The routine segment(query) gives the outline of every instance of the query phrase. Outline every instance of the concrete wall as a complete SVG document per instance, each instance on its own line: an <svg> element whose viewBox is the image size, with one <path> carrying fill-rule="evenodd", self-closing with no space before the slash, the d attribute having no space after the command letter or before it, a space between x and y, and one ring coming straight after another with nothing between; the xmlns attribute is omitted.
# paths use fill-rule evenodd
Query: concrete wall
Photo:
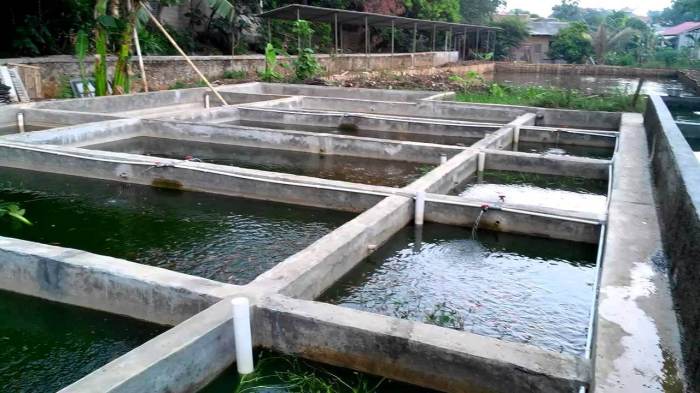
<svg viewBox="0 0 700 393"><path fill-rule="evenodd" d="M652 69L617 66L595 65L563 64L534 64L510 62L497 62L495 68L497 72L524 72L550 74L559 74L566 75L570 74L577 75L590 75L594 76L598 75L632 77L677 77L677 71L672 69Z"/></svg>
<svg viewBox="0 0 700 393"><path fill-rule="evenodd" d="M683 334L683 340L688 379L695 389L700 389L700 309L700 269L698 265L700 258L700 164L675 123L670 113L659 96L650 96L645 114L645 124L650 145L652 150L651 163L665 249L670 259L670 272L672 288Z"/></svg>
<svg viewBox="0 0 700 393"><path fill-rule="evenodd" d="M349 54L333 56L324 54L317 55L319 61L330 74L346 71L383 70L416 67L435 67L458 61L458 52L422 52L420 53L374 54L368 56L361 54ZM17 58L0 60L0 64L11 63L27 64L40 67L45 97L56 97L61 86L67 78L80 78L79 62L73 57L64 55L38 58ZM144 62L148 80L149 88L156 90L166 89L176 81L197 81L198 77L181 56L144 56ZM228 56L192 56L191 58L204 75L213 79L221 78L225 70L242 70L252 74L265 66L264 55L238 55L234 57ZM282 64L291 62L294 57L277 57ZM139 70L135 57L132 61L132 70ZM89 70L92 66L93 59L89 57L86 61ZM136 79L132 86L139 89L141 84ZM115 60L110 58L109 63L111 71Z"/></svg>

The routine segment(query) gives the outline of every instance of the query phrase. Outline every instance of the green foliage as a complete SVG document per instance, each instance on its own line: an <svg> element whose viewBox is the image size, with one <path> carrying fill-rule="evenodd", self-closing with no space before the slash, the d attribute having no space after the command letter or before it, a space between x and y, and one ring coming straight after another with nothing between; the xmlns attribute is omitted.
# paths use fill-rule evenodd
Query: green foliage
<svg viewBox="0 0 700 393"><path fill-rule="evenodd" d="M477 89L485 88L486 84L485 80L482 75L475 71L469 71L463 76L453 75L448 78L449 81L456 83L460 86L460 91L467 91Z"/></svg>
<svg viewBox="0 0 700 393"><path fill-rule="evenodd" d="M617 92L592 95L586 94L581 91L547 87L531 86L504 86L493 84L486 90L464 91L457 93L456 100L463 102L475 102L501 104L533 106L537 107L571 109L599 111L634 111L641 112L645 105L644 100L640 100L634 108L632 104L633 96L622 92Z"/></svg>
<svg viewBox="0 0 700 393"><path fill-rule="evenodd" d="M247 74L245 70L225 70L222 76L226 79L232 79L241 80L247 78Z"/></svg>
<svg viewBox="0 0 700 393"><path fill-rule="evenodd" d="M177 81L176 81L167 88L170 90L180 89L191 88L202 87L206 87L206 83L201 80L199 80L195 82Z"/></svg>
<svg viewBox="0 0 700 393"><path fill-rule="evenodd" d="M60 80L58 86L58 90L55 98L74 98L73 91L70 83L70 79L64 75Z"/></svg>
<svg viewBox="0 0 700 393"><path fill-rule="evenodd" d="M670 7L668 7L659 12L650 12L649 15L651 18L652 23L658 23L664 25L670 26L682 23L688 21L696 21L700 20L700 2L696 0L673 0Z"/></svg>
<svg viewBox="0 0 700 393"><path fill-rule="evenodd" d="M354 373L347 375L341 374L343 370L336 371L328 367L310 363L295 357L283 355L272 355L261 351L256 363L255 369L252 373L242 376L233 393L244 393L266 391L282 391L292 393L376 393L384 382L385 378L378 378L371 380L363 374Z"/></svg>
<svg viewBox="0 0 700 393"><path fill-rule="evenodd" d="M579 21L583 20L583 16L579 4L579 0L561 0L561 3L552 7L551 17L561 20L566 21Z"/></svg>
<svg viewBox="0 0 700 393"><path fill-rule="evenodd" d="M408 13L413 17L421 19L438 20L453 22L461 21L460 8L460 0L441 0L437 1L429 0L404 0L404 5L406 6Z"/></svg>
<svg viewBox="0 0 700 393"><path fill-rule="evenodd" d="M33 225L25 216L25 209L21 209L19 205L15 203L9 202L5 202L0 199L0 220L4 217L8 217L11 219L19 222L26 225Z"/></svg>
<svg viewBox="0 0 700 393"><path fill-rule="evenodd" d="M299 81L305 81L316 76L322 69L316 58L312 49L308 48L304 48L302 51L293 62L295 78Z"/></svg>
<svg viewBox="0 0 700 393"><path fill-rule="evenodd" d="M505 0L460 0L460 13L463 21L467 23L478 24L485 24L489 22L492 16L499 7L507 5Z"/></svg>
<svg viewBox="0 0 700 393"><path fill-rule="evenodd" d="M267 43L265 50L265 67L263 71L259 73L260 79L266 82L273 82L282 79L282 75L277 71L277 52L272 43Z"/></svg>
<svg viewBox="0 0 700 393"><path fill-rule="evenodd" d="M425 322L431 324L442 327L460 330L464 330L464 318L460 315L458 311L451 307L445 302L435 304L434 309L425 315Z"/></svg>
<svg viewBox="0 0 700 393"><path fill-rule="evenodd" d="M582 63L593 54L592 38L588 31L587 25L582 22L574 22L568 27L561 30L554 37L549 50L549 57L555 59L563 59L570 63Z"/></svg>
<svg viewBox="0 0 700 393"><path fill-rule="evenodd" d="M316 76L322 69L315 56L313 49L306 46L310 44L311 37L314 31L311 28L310 24L304 20L297 20L294 24L293 31L299 38L301 42L301 49L296 58L293 62L295 78L299 81L305 81Z"/></svg>
<svg viewBox="0 0 700 393"><path fill-rule="evenodd" d="M526 22L520 18L513 16L504 18L491 24L502 29L502 30L496 32L495 59L500 60L508 58L512 49L517 48L528 38L530 34L528 26Z"/></svg>

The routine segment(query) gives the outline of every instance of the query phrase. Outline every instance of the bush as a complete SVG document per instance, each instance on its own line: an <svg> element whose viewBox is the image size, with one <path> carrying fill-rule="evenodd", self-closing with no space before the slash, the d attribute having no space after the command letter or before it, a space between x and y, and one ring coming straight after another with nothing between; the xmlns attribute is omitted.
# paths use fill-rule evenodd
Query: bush
<svg viewBox="0 0 700 393"><path fill-rule="evenodd" d="M223 74L223 78L226 79L234 79L239 80L248 78L247 77L247 72L244 70L225 70Z"/></svg>
<svg viewBox="0 0 700 393"><path fill-rule="evenodd" d="M561 30L555 35L550 47L548 54L550 58L557 59L562 59L570 63L581 63L585 62L587 58L593 55L592 37L589 33L587 24L580 22L574 22L568 27Z"/></svg>

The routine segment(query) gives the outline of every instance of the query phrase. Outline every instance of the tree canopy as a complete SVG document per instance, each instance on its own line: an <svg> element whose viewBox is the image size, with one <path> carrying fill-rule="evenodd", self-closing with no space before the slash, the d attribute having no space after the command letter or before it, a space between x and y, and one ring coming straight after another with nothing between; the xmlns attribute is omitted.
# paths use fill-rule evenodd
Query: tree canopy
<svg viewBox="0 0 700 393"><path fill-rule="evenodd" d="M588 26L583 22L573 22L570 26L561 30L554 37L549 50L549 57L555 59L562 59L570 63L582 63L593 54L592 36L589 33Z"/></svg>
<svg viewBox="0 0 700 393"><path fill-rule="evenodd" d="M670 26L682 23L688 21L696 21L700 20L700 1L696 0L673 0L672 5L661 11L655 11L648 13L653 23L658 23L666 26Z"/></svg>
<svg viewBox="0 0 700 393"><path fill-rule="evenodd" d="M494 56L500 60L507 59L510 54L511 50L518 47L527 39L530 34L527 22L516 16L508 16L491 24L502 29L502 30L496 32L496 43Z"/></svg>

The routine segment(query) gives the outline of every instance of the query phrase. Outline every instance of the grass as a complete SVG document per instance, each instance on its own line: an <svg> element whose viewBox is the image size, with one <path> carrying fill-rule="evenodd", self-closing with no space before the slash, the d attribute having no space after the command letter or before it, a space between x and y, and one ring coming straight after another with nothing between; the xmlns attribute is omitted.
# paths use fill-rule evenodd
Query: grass
<svg viewBox="0 0 700 393"><path fill-rule="evenodd" d="M464 90L456 93L456 100L462 102L472 102L498 104L531 106L549 108L570 109L596 111L624 111L643 112L645 105L645 97L641 96L633 107L633 95L620 92L600 94L586 94L580 91L548 87L530 86L501 86L493 83L488 89Z"/></svg>
<svg viewBox="0 0 700 393"><path fill-rule="evenodd" d="M385 378L372 377L359 373L323 366L313 362L308 362L296 357L261 351L259 355L253 373L243 376L233 392L238 393L267 392L271 391L309 393L375 393L385 382Z"/></svg>
<svg viewBox="0 0 700 393"><path fill-rule="evenodd" d="M229 79L240 80L245 79L249 76L245 70L225 70L222 76L225 79Z"/></svg>

